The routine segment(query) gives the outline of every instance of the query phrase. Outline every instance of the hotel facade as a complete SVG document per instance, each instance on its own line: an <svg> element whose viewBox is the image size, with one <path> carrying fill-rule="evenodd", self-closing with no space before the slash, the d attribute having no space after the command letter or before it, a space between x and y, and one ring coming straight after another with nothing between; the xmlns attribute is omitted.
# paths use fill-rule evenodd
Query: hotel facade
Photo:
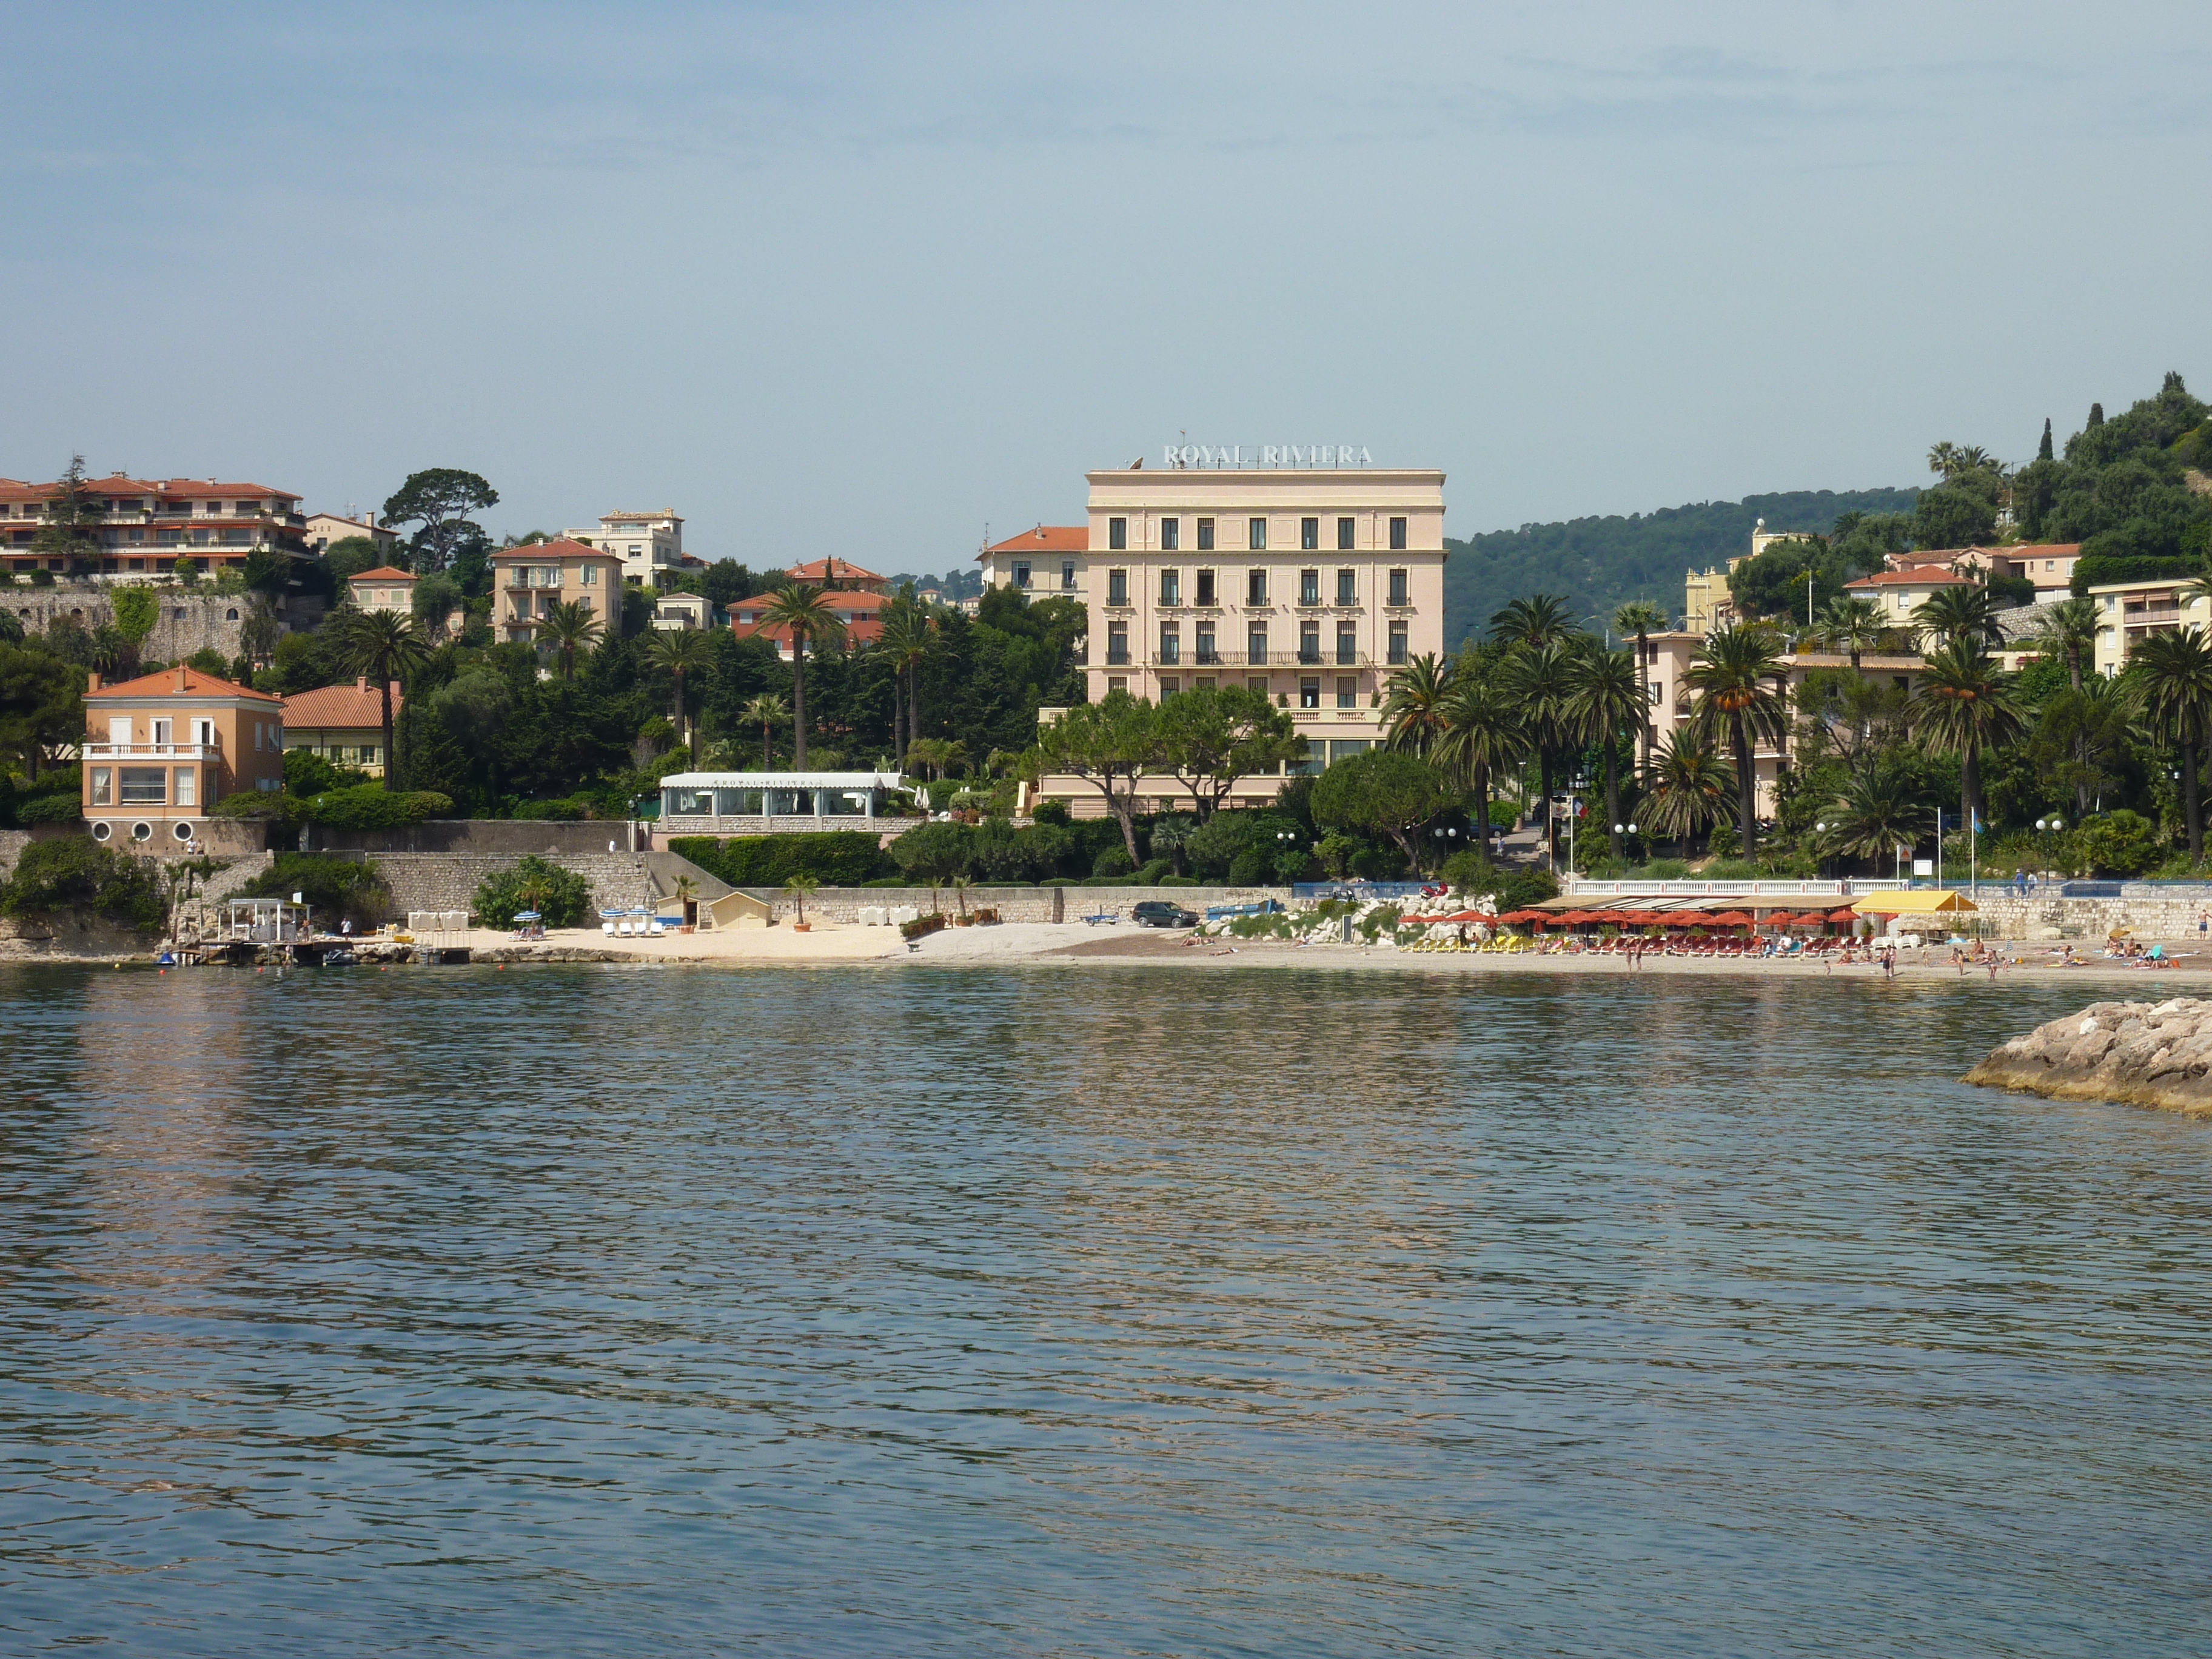
<svg viewBox="0 0 2212 1659"><path fill-rule="evenodd" d="M1310 741L1310 759L1288 769L1310 772L1377 745L1386 734L1382 708L1391 674L1414 656L1443 651L1443 474L1440 470L1331 466L1141 466L1090 473L1085 548L1054 555L1073 562L1088 613L1087 693L1093 703L1118 690L1154 702L1197 687L1240 685L1267 696ZM1080 778L1046 777L1036 793L1085 815L1104 811L1097 789ZM1228 805L1263 805L1275 798L1283 774L1239 780ZM1188 793L1166 776L1139 785L1139 796L1166 811Z"/></svg>

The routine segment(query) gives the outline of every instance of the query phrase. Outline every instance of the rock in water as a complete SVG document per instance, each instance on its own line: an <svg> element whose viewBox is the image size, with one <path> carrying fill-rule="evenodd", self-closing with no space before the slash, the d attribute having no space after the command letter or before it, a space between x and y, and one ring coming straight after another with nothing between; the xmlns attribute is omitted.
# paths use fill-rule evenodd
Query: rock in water
<svg viewBox="0 0 2212 1659"><path fill-rule="evenodd" d="M2033 1091L2053 1098L2108 1100L2177 1110L2191 1115L2212 1116L2212 1000L2178 998L2160 1002L2100 1002L2003 1044L1966 1075L1967 1083Z"/></svg>

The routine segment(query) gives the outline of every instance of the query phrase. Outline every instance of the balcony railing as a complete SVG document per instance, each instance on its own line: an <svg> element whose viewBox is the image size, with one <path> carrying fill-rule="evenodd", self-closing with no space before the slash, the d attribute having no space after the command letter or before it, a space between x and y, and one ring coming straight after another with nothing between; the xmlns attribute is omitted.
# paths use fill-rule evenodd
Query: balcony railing
<svg viewBox="0 0 2212 1659"><path fill-rule="evenodd" d="M1177 667L1193 665L1239 667L1370 668L1379 665L1371 653L1362 648L1351 657L1341 657L1329 653L1227 651L1171 657L1158 653L1150 659L1150 665Z"/></svg>
<svg viewBox="0 0 2212 1659"><path fill-rule="evenodd" d="M221 757L219 743L191 744L137 742L130 743L87 743L82 746L82 753L88 759L110 760L147 758L184 760L217 760Z"/></svg>

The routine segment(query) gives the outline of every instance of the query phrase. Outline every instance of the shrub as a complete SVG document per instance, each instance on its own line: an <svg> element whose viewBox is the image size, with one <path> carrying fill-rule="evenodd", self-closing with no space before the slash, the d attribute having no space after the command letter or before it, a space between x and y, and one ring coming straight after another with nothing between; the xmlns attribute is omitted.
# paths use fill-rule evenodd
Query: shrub
<svg viewBox="0 0 2212 1659"><path fill-rule="evenodd" d="M899 930L902 937L909 940L919 939L942 929L948 924L948 919L941 914L933 913L901 924Z"/></svg>
<svg viewBox="0 0 2212 1659"><path fill-rule="evenodd" d="M473 903L479 920L489 927L505 927L517 914L535 908L549 927L568 927L580 924L592 908L591 889L582 876L535 855L526 855L509 869L492 873L477 885Z"/></svg>
<svg viewBox="0 0 2212 1659"><path fill-rule="evenodd" d="M14 813L16 821L22 824L80 822L82 817L79 796L72 794L43 794L16 802Z"/></svg>
<svg viewBox="0 0 2212 1659"><path fill-rule="evenodd" d="M1159 878L1154 884L1163 887L1197 887L1206 884L1197 877L1168 874Z"/></svg>
<svg viewBox="0 0 2212 1659"><path fill-rule="evenodd" d="M286 792L242 791L223 798L211 809L212 816L231 819L296 824L307 820L309 803Z"/></svg>
<svg viewBox="0 0 2212 1659"><path fill-rule="evenodd" d="M319 793L307 803L307 815L312 822L334 829L353 830L404 827L452 812L453 800L444 794L426 791L387 792L381 784L373 782Z"/></svg>
<svg viewBox="0 0 2212 1659"><path fill-rule="evenodd" d="M2076 842L2080 852L2099 876L2125 878L2139 875L2158 861L2160 850L2155 825L2150 820L2128 809L2118 809L2087 819L2080 827Z"/></svg>
<svg viewBox="0 0 2212 1659"><path fill-rule="evenodd" d="M1041 803L1033 810L1033 821L1037 824L1066 828L1073 822L1066 803L1056 800L1048 800Z"/></svg>
<svg viewBox="0 0 2212 1659"><path fill-rule="evenodd" d="M1228 867L1227 880L1231 886L1254 886L1266 884L1270 871L1263 855L1257 848L1249 848L1237 854Z"/></svg>
<svg viewBox="0 0 2212 1659"><path fill-rule="evenodd" d="M13 916L49 915L64 911L95 915L149 933L160 930L166 910L156 873L149 862L99 845L88 839L73 837L33 842L25 848L10 878L0 887L0 913Z"/></svg>
<svg viewBox="0 0 2212 1659"><path fill-rule="evenodd" d="M899 835L888 850L890 860L909 882L926 883L933 879L949 879L966 871L975 832L963 823L931 822Z"/></svg>
<svg viewBox="0 0 2212 1659"><path fill-rule="evenodd" d="M581 821L586 817L585 805L572 799L528 801L519 804L510 814L513 819L530 821L567 822Z"/></svg>
<svg viewBox="0 0 2212 1659"><path fill-rule="evenodd" d="M793 875L810 872L827 886L854 886L892 872L894 866L870 831L794 832L720 840L711 836L680 837L671 840L668 848L732 886L779 887Z"/></svg>
<svg viewBox="0 0 2212 1659"><path fill-rule="evenodd" d="M1760 874L1759 867L1751 861L1731 856L1715 859L1701 873L1703 878L1721 880L1754 879Z"/></svg>
<svg viewBox="0 0 2212 1659"><path fill-rule="evenodd" d="M2151 581L2179 577L2193 577L2202 574L2202 561L2185 554L2127 554L2097 551L2094 545L2104 538L2093 536L2084 545L2081 556L2076 559L2070 578L2069 591L2075 597L2086 596L2091 585Z"/></svg>
<svg viewBox="0 0 2212 1659"><path fill-rule="evenodd" d="M305 747L286 750L283 761L285 792L303 799L347 786L348 780L342 777L338 768L325 757Z"/></svg>
<svg viewBox="0 0 2212 1659"><path fill-rule="evenodd" d="M1637 873L1639 878L1656 880L1676 880L1686 878L1689 866L1680 859L1651 859Z"/></svg>
<svg viewBox="0 0 2212 1659"><path fill-rule="evenodd" d="M1101 852L1093 863L1091 872L1094 877L1105 878L1121 877L1133 873L1137 867L1124 847L1117 842Z"/></svg>
<svg viewBox="0 0 2212 1659"><path fill-rule="evenodd" d="M380 873L367 862L329 854L294 853L279 853L273 866L240 890L241 896L288 898L295 891L329 924L345 918L362 927L374 927L392 915L392 893Z"/></svg>
<svg viewBox="0 0 2212 1659"><path fill-rule="evenodd" d="M1494 873L1493 867L1480 849L1467 848L1453 854L1443 862L1441 873L1455 891L1462 894L1492 890L1479 884Z"/></svg>
<svg viewBox="0 0 2212 1659"><path fill-rule="evenodd" d="M1156 858L1146 862L1138 872L1140 885L1159 885L1164 878L1175 872L1171 860L1164 858Z"/></svg>

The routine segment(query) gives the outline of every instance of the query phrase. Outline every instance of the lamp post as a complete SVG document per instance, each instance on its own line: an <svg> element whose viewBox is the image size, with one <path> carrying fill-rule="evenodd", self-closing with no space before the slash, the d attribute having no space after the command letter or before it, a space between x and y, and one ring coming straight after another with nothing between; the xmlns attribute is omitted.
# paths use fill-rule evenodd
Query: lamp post
<svg viewBox="0 0 2212 1659"><path fill-rule="evenodd" d="M1815 829L1817 836L1824 839L1831 826L1825 821L1816 822ZM1819 867L1822 872L1821 878L1825 880L1825 855L1819 860Z"/></svg>

